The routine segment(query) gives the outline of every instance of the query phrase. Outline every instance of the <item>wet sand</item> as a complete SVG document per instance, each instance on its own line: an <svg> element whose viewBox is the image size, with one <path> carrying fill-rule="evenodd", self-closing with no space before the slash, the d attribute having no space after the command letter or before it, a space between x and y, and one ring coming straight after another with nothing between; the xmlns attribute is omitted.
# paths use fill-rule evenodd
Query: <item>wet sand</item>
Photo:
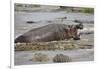
<svg viewBox="0 0 100 69"><path fill-rule="evenodd" d="M52 51L16 51L15 54L15 59L14 57L15 61L15 65L28 65L32 64L30 65L35 64L42 64L53 63L52 58L57 54L63 54L68 56L71 57L73 63L74 62L87 61L93 61L94 60L94 56L93 53L94 55L94 50L92 49L81 49L77 50L73 50L61 51L62 50L58 51L60 50ZM51 58L49 61L45 62L40 62L30 61L30 59L31 59L35 56L32 56L36 53L43 53L47 55Z"/></svg>

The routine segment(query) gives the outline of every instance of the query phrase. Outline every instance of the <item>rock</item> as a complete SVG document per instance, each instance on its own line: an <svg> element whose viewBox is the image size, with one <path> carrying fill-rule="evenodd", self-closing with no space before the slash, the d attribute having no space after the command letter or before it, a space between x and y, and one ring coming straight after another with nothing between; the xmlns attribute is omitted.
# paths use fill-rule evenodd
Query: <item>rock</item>
<svg viewBox="0 0 100 69"><path fill-rule="evenodd" d="M49 61L49 57L45 54L39 53L35 53L32 59L32 61L40 62L44 62Z"/></svg>
<svg viewBox="0 0 100 69"><path fill-rule="evenodd" d="M72 61L70 57L62 54L58 54L53 58L53 62L58 62L56 63L61 62L71 62Z"/></svg>
<svg viewBox="0 0 100 69"><path fill-rule="evenodd" d="M36 23L37 22L31 21L27 21L28 24Z"/></svg>

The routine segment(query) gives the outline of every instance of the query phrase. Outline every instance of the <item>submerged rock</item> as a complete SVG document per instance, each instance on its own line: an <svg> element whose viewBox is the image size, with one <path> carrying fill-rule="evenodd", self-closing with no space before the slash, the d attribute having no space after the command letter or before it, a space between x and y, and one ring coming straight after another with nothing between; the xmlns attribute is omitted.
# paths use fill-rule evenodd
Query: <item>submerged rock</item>
<svg viewBox="0 0 100 69"><path fill-rule="evenodd" d="M30 60L38 62L44 62L49 61L49 57L45 54L41 53L35 53L32 59Z"/></svg>
<svg viewBox="0 0 100 69"><path fill-rule="evenodd" d="M71 62L72 60L70 57L62 54L58 54L53 58L53 62L58 62L56 63L61 62Z"/></svg>

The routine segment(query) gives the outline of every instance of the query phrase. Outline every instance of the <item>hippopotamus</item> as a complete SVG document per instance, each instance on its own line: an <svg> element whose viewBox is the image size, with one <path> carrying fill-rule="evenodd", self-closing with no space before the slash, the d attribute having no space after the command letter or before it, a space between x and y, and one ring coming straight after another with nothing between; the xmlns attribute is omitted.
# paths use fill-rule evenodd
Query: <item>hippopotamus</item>
<svg viewBox="0 0 100 69"><path fill-rule="evenodd" d="M19 43L17 42L23 43L38 42L42 42L55 41L67 39L73 38L75 40L79 40L80 38L79 34L78 33L78 29L83 29L83 24L72 25L60 24L48 24L48 25L33 29L21 35L15 39L15 43Z"/></svg>

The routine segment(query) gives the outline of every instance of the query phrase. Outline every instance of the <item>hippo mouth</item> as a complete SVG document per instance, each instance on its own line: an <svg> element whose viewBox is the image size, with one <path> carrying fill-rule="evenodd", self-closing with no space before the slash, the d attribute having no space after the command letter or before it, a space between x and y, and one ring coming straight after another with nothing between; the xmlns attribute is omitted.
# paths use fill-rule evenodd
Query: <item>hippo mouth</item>
<svg viewBox="0 0 100 69"><path fill-rule="evenodd" d="M80 33L79 31L75 37L72 38L75 40L80 40Z"/></svg>

